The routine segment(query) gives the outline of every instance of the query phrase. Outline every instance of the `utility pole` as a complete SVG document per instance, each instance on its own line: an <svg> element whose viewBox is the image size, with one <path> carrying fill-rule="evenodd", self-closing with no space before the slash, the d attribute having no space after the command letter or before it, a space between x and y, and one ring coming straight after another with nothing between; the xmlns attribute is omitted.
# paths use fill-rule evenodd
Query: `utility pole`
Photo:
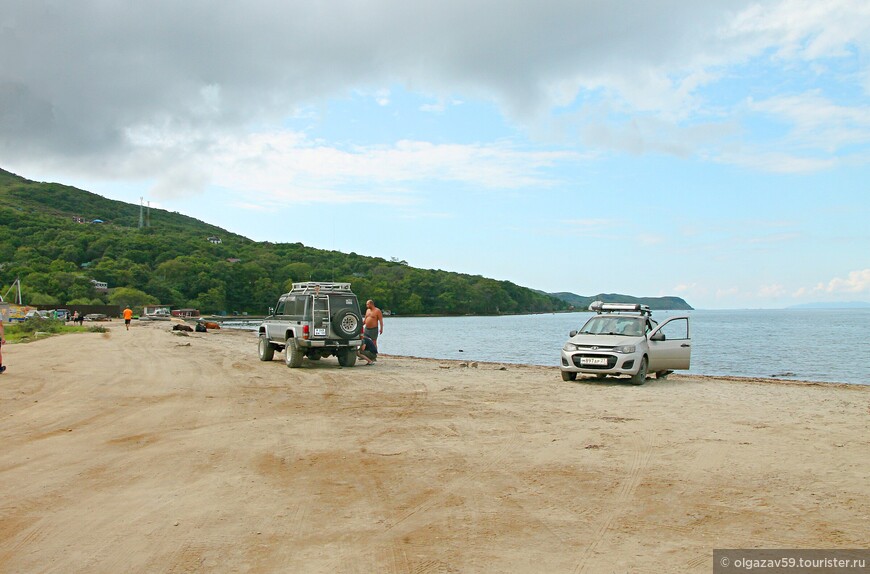
<svg viewBox="0 0 870 574"><path fill-rule="evenodd" d="M143 228L144 223L143 220L143 198L144 197L140 196L140 206L139 223L138 225L139 229Z"/></svg>

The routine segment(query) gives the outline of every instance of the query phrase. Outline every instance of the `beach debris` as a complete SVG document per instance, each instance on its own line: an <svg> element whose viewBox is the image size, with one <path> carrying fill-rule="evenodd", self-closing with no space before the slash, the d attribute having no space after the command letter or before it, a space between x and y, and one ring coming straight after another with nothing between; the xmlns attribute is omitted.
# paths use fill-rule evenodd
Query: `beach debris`
<svg viewBox="0 0 870 574"><path fill-rule="evenodd" d="M775 378L780 377L795 377L796 373L789 371L784 371L784 372L772 374L771 377Z"/></svg>
<svg viewBox="0 0 870 574"><path fill-rule="evenodd" d="M459 366L461 368L466 368L468 367L468 363L462 362L464 363L460 363Z"/></svg>
<svg viewBox="0 0 870 574"><path fill-rule="evenodd" d="M473 362L469 365L473 368L478 368L479 365L478 362Z"/></svg>
<svg viewBox="0 0 870 574"><path fill-rule="evenodd" d="M585 446L584 445L584 449L590 449L595 450L599 449L603 447L603 445L597 444L589 444Z"/></svg>
<svg viewBox="0 0 870 574"><path fill-rule="evenodd" d="M507 369L508 368L504 366L500 366L498 370L502 371L506 371Z"/></svg>
<svg viewBox="0 0 870 574"><path fill-rule="evenodd" d="M173 335L180 336L188 337L190 335L186 332L182 331L177 331L172 333Z"/></svg>
<svg viewBox="0 0 870 574"><path fill-rule="evenodd" d="M439 365L439 368L444 369L450 369L450 366L448 365Z"/></svg>
<svg viewBox="0 0 870 574"><path fill-rule="evenodd" d="M192 343L188 342L186 343L182 343L175 345L178 347L190 347ZM187 336L185 332L184 336Z"/></svg>
<svg viewBox="0 0 870 574"><path fill-rule="evenodd" d="M598 418L602 419L600 420L605 420L611 422L621 423L629 421L635 421L640 419L634 418L614 416L603 416Z"/></svg>
<svg viewBox="0 0 870 574"><path fill-rule="evenodd" d="M177 324L172 327L173 332L174 331L175 331L193 332L193 328L188 325L181 324Z"/></svg>

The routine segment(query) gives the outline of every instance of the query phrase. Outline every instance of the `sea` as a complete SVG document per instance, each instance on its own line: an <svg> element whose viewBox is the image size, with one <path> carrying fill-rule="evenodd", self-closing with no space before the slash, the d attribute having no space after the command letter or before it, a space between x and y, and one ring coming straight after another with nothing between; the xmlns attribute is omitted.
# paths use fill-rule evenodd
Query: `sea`
<svg viewBox="0 0 870 574"><path fill-rule="evenodd" d="M687 372L692 374L768 378L837 383L870 384L870 308L854 309L697 310L653 312L653 319L660 322L671 316L686 315L690 317L690 331L692 342L691 367ZM587 312L498 316L426 317L386 317L384 332L379 341L379 351L384 354L428 358L552 366L559 366L561 348L568 338L571 330L579 329L593 313ZM227 320L222 325L227 328L256 329L256 322Z"/></svg>

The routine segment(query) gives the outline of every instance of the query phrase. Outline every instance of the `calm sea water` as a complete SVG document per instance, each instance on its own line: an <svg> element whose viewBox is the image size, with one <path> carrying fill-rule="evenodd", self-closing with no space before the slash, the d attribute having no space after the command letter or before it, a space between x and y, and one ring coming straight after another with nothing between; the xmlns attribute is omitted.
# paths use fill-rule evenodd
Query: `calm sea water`
<svg viewBox="0 0 870 574"><path fill-rule="evenodd" d="M675 312L653 312L653 318L660 321L669 316L689 315L692 340L691 374L757 377L774 377L783 379L870 384L870 309L785 309L781 310L731 310ZM386 317L384 333L379 340L380 352L387 354L432 358L558 366L561 348L571 330L580 328L592 314L585 312L555 314L488 317ZM239 323L237 327L246 328L251 326Z"/></svg>

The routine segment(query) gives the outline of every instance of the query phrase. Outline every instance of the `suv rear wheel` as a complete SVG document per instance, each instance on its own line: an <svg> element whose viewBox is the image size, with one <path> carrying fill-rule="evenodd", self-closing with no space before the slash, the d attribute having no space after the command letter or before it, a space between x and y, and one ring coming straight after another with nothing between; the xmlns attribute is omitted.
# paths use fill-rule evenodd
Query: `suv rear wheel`
<svg viewBox="0 0 870 574"><path fill-rule="evenodd" d="M293 368L297 368L301 366L303 358L303 351L298 347L298 343L292 335L286 339L285 354L285 362L288 367Z"/></svg>
<svg viewBox="0 0 870 574"><path fill-rule="evenodd" d="M343 367L354 367L357 357L356 353L351 349L346 349L338 352L338 358L339 364Z"/></svg>

